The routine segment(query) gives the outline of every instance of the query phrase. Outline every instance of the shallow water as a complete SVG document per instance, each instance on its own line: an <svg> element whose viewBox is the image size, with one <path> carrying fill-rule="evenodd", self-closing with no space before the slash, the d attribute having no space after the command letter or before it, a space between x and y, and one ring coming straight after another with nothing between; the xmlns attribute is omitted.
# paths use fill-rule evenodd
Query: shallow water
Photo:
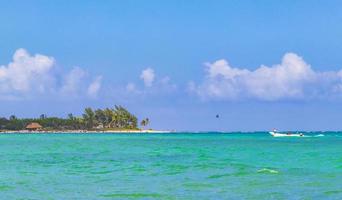
<svg viewBox="0 0 342 200"><path fill-rule="evenodd" d="M29 134L0 134L0 199L342 199L342 133L323 133L324 137L286 138L274 138L266 133L240 134L236 133L203 133L199 134L183 133L176 134L43 134L39 135ZM322 133L310 133L311 137Z"/></svg>

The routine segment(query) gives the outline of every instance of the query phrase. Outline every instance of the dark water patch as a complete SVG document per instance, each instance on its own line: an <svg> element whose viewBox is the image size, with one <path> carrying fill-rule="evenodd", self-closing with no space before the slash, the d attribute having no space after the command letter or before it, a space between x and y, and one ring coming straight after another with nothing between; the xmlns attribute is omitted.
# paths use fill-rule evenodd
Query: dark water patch
<svg viewBox="0 0 342 200"><path fill-rule="evenodd" d="M198 164L194 165L194 168L202 170L215 168L216 166L214 164L206 163L200 163L202 164Z"/></svg>
<svg viewBox="0 0 342 200"><path fill-rule="evenodd" d="M228 164L234 168L234 169L243 170L251 168L254 168L254 166L242 163L230 163Z"/></svg>
<svg viewBox="0 0 342 200"><path fill-rule="evenodd" d="M317 182L312 182L304 183L304 186L313 187L320 187L324 185L324 184L321 183L321 182L315 181Z"/></svg>
<svg viewBox="0 0 342 200"><path fill-rule="evenodd" d="M262 194L256 195L252 198L255 199L267 199L271 200L275 199L280 200L284 200L289 199L284 193L278 192L267 192Z"/></svg>
<svg viewBox="0 0 342 200"><path fill-rule="evenodd" d="M132 165L122 169L123 171L132 172L145 172L147 171L146 167L145 167L142 165L134 164Z"/></svg>
<svg viewBox="0 0 342 200"><path fill-rule="evenodd" d="M251 172L243 170L244 171L238 171L234 173L232 174L237 177L250 175L251 173Z"/></svg>
<svg viewBox="0 0 342 200"><path fill-rule="evenodd" d="M136 172L146 172L147 170L146 169L141 167L142 168L137 168L133 170Z"/></svg>
<svg viewBox="0 0 342 200"><path fill-rule="evenodd" d="M102 183L107 182L111 182L114 180L111 178L105 178L107 179L102 179L94 181L94 183Z"/></svg>
<svg viewBox="0 0 342 200"><path fill-rule="evenodd" d="M163 163L159 162L157 163L153 163L152 166L155 167L159 167L163 165Z"/></svg>
<svg viewBox="0 0 342 200"><path fill-rule="evenodd" d="M175 164L171 164L173 165L167 165L167 169L165 173L165 174L170 175L174 175L178 174L183 173L188 169L190 168L190 166Z"/></svg>
<svg viewBox="0 0 342 200"><path fill-rule="evenodd" d="M75 170L85 170L86 169L87 170L92 168L92 166L90 165L72 165L69 167Z"/></svg>
<svg viewBox="0 0 342 200"><path fill-rule="evenodd" d="M137 199L146 198L162 198L163 196L163 195L155 193L133 193L129 194L106 194L100 195L100 197L111 198L120 198L118 199L127 198Z"/></svg>
<svg viewBox="0 0 342 200"><path fill-rule="evenodd" d="M200 189L211 188L215 186L213 184L198 182L193 182L191 183L185 183L182 185L186 188L193 189Z"/></svg>
<svg viewBox="0 0 342 200"><path fill-rule="evenodd" d="M80 172L66 172L63 174L68 175L80 175L82 173Z"/></svg>
<svg viewBox="0 0 342 200"><path fill-rule="evenodd" d="M109 174L113 172L112 170L106 170L104 171L95 171L89 173L91 174Z"/></svg>
<svg viewBox="0 0 342 200"><path fill-rule="evenodd" d="M333 190L329 191L325 191L324 194L329 195L342 194L342 190Z"/></svg>
<svg viewBox="0 0 342 200"><path fill-rule="evenodd" d="M40 174L38 172L30 171L21 171L18 173L25 175L35 175Z"/></svg>
<svg viewBox="0 0 342 200"><path fill-rule="evenodd" d="M0 191L6 191L14 189L14 187L6 185L0 185Z"/></svg>
<svg viewBox="0 0 342 200"><path fill-rule="evenodd" d="M232 176L232 174L226 174L228 173L224 174L217 174L211 175L206 178L210 179L216 179L224 177Z"/></svg>
<svg viewBox="0 0 342 200"><path fill-rule="evenodd" d="M318 173L317 172L313 170L306 168L290 168L286 170L287 175L288 174L291 174L293 176L301 176L306 175L306 176L310 175L314 175Z"/></svg>

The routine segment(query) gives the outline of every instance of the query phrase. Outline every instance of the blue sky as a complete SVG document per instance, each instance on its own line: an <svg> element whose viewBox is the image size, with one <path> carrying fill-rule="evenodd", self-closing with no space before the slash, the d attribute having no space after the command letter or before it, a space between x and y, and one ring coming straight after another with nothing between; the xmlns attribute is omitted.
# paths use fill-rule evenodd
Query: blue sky
<svg viewBox="0 0 342 200"><path fill-rule="evenodd" d="M122 104L140 117L150 117L152 127L160 129L195 130L220 130L235 131L267 130L276 127L283 130L341 130L342 76L342 42L341 37L342 3L337 1L170 1L66 1L9 1L0 3L0 115L7 116L13 113L21 117L37 116L43 113L52 116L65 116L69 111L79 115L85 106L102 107ZM215 119L217 112L222 118Z"/></svg>

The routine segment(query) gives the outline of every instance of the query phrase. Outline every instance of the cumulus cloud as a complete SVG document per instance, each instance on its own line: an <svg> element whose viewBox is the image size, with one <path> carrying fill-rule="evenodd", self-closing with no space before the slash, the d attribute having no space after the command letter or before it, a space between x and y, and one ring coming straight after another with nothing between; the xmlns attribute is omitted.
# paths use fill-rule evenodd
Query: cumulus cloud
<svg viewBox="0 0 342 200"><path fill-rule="evenodd" d="M94 82L90 83L89 82L90 77L86 71L79 67L75 67L69 72L65 74L60 74L56 73L56 62L54 58L49 56L39 54L31 55L26 49L19 49L14 52L13 59L8 65L0 65L0 99L18 99L26 97L39 96L64 95L73 96L85 94L91 96L96 95L101 86L101 78L96 78Z"/></svg>
<svg viewBox="0 0 342 200"><path fill-rule="evenodd" d="M188 86L189 91L193 92L205 99L226 99L231 100L245 98L253 98L261 100L266 100L270 101L282 99L300 99L317 97L321 95L336 95L342 88L342 72L321 72L315 71L299 56L293 53L286 53L283 57L281 63L269 67L262 65L258 68L252 71L247 69L233 67L225 60L219 60L213 63L206 63L206 75L205 80L201 83L197 84L190 82Z"/></svg>
<svg viewBox="0 0 342 200"><path fill-rule="evenodd" d="M135 92L136 90L136 85L133 83L128 83L126 86L126 90L129 92Z"/></svg>
<svg viewBox="0 0 342 200"><path fill-rule="evenodd" d="M170 91L174 91L177 90L177 86L176 84L171 82L171 78L168 76L166 76L164 77L159 80L158 81L158 87L170 92Z"/></svg>
<svg viewBox="0 0 342 200"><path fill-rule="evenodd" d="M99 91L101 87L101 84L102 76L97 76L93 82L89 85L87 90L88 96L92 97L93 98L97 97Z"/></svg>
<svg viewBox="0 0 342 200"><path fill-rule="evenodd" d="M81 83L82 85L83 80L87 75L87 74L84 70L79 67L74 67L69 73L65 75L64 80L64 82L61 88L61 92L64 94L69 95L73 95L78 93L81 88L80 87Z"/></svg>
<svg viewBox="0 0 342 200"><path fill-rule="evenodd" d="M155 78L155 74L153 69L151 68L147 68L141 72L140 78L143 80L146 87L151 87L153 83Z"/></svg>
<svg viewBox="0 0 342 200"><path fill-rule="evenodd" d="M144 82L144 87L139 86L139 84L136 84L131 82L126 85L125 90L128 94L149 95L158 95L169 94L175 92L177 89L177 85L171 81L170 77L168 76L158 76L152 68L147 68L141 72L140 77Z"/></svg>
<svg viewBox="0 0 342 200"><path fill-rule="evenodd" d="M9 93L13 92L26 93L32 92L34 91L43 92L51 87L54 81L51 72L51 70L55 64L54 58L38 54L32 56L24 49L18 49L13 56L13 61L6 66L4 65L0 66L0 93Z"/></svg>

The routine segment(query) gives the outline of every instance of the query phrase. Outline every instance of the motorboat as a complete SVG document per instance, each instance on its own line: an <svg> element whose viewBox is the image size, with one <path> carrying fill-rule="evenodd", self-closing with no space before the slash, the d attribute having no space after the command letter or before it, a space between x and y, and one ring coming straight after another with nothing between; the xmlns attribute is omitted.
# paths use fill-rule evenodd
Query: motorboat
<svg viewBox="0 0 342 200"><path fill-rule="evenodd" d="M304 137L304 134L302 133L290 133L292 132L282 133L278 132L275 130L268 132L274 137Z"/></svg>

